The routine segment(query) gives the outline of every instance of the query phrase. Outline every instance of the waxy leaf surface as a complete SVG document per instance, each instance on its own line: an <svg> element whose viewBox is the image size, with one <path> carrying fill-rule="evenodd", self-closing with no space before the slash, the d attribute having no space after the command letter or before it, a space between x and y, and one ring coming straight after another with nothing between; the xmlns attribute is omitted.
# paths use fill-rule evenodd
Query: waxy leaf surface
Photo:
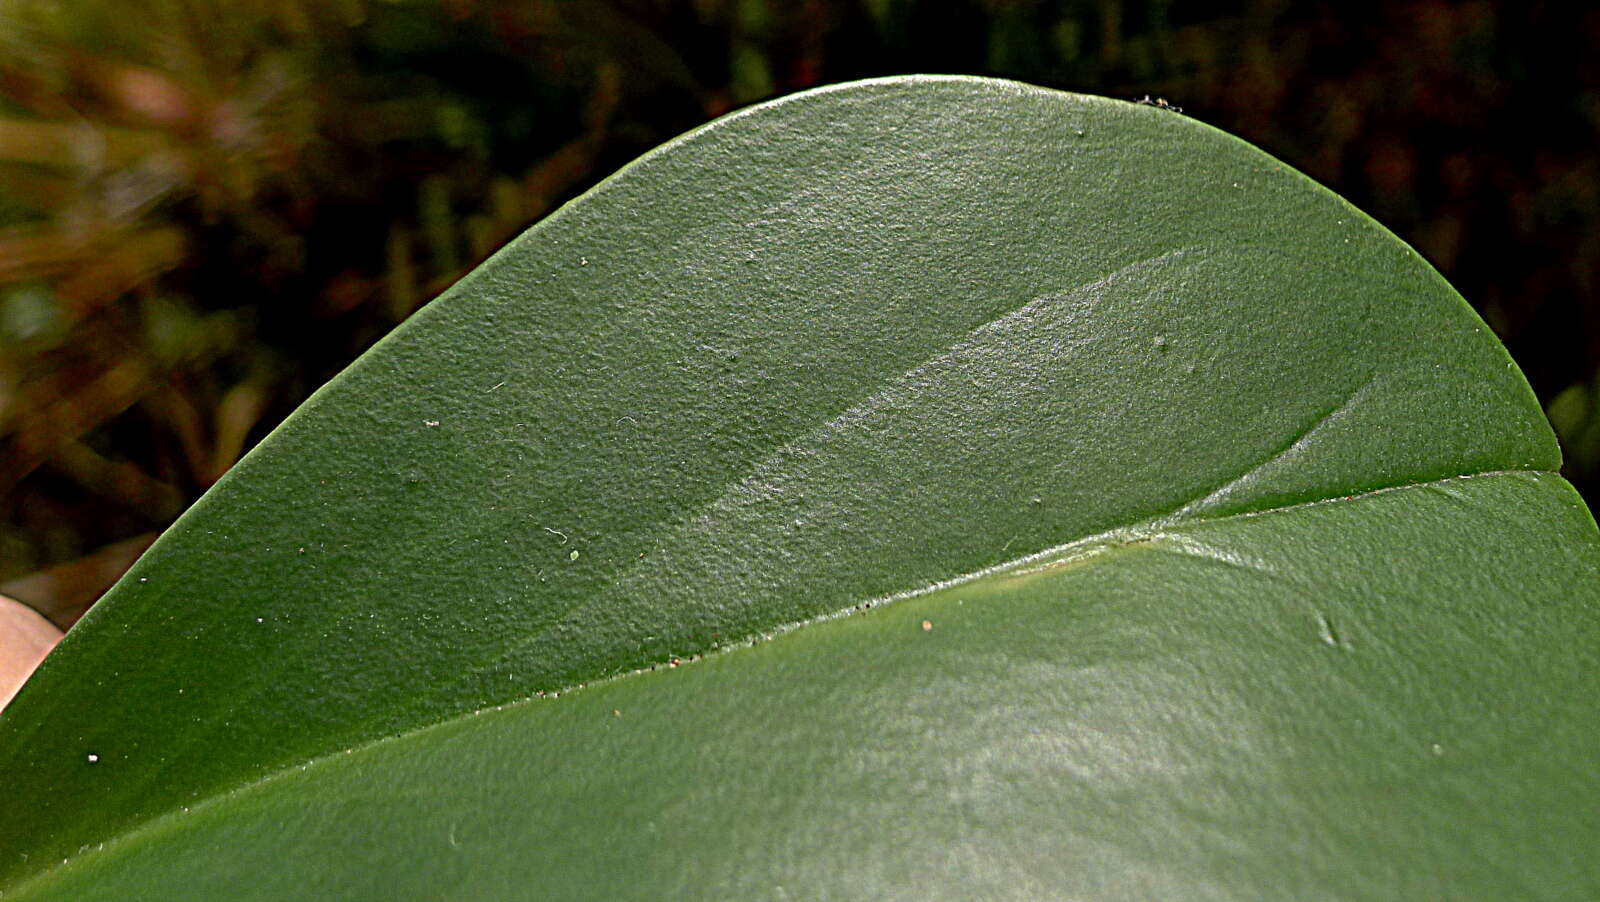
<svg viewBox="0 0 1600 902"><path fill-rule="evenodd" d="M1416 253L1343 201L1256 149L1168 110L972 78L899 78L808 92L729 116L652 152L529 231L328 384L186 514L67 638L0 720L0 897L6 900L683 898L1586 899L1600 892L1600 540L1524 379L1480 320Z"/></svg>

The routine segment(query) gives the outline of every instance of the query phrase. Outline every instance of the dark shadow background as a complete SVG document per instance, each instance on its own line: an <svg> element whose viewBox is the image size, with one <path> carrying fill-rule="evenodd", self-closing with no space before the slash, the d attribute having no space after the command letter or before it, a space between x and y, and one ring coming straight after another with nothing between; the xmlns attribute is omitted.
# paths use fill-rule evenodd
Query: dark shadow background
<svg viewBox="0 0 1600 902"><path fill-rule="evenodd" d="M1167 0L150 0L0 0L0 587L67 626L155 535L303 398L388 330L541 215L660 141L748 102L828 82L903 72L992 74L1111 97L1163 99L1196 118L1246 138L1341 193L1420 250L1484 316L1526 372L1566 446L1568 475L1593 502L1600 490L1600 309L1594 301L1599 262L1600 12L1541 2L1172 3Z"/></svg>

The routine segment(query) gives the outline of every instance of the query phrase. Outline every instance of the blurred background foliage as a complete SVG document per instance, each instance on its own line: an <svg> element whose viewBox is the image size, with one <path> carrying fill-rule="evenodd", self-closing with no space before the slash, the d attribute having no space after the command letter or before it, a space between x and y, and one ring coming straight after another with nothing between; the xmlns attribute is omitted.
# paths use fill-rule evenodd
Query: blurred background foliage
<svg viewBox="0 0 1600 902"><path fill-rule="evenodd" d="M827 82L908 71L983 73L1122 98L1156 97L1257 144L1343 194L1417 247L1476 306L1526 370L1567 447L1569 474L1594 500L1600 467L1600 311L1594 300L1600 240L1596 145L1600 112L1600 11L1529 2L1174 3L1166 0L23 0L0 0L0 588L67 626L165 526L303 398L388 330L541 215L660 141L745 103Z"/></svg>

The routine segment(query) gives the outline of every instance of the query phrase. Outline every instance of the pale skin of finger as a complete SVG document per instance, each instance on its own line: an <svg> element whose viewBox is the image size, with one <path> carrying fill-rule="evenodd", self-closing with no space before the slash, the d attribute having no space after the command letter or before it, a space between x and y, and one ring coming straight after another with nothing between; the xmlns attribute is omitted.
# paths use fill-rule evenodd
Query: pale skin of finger
<svg viewBox="0 0 1600 902"><path fill-rule="evenodd" d="M0 596L0 710L7 705L37 667L60 640L63 633L31 608L5 596Z"/></svg>

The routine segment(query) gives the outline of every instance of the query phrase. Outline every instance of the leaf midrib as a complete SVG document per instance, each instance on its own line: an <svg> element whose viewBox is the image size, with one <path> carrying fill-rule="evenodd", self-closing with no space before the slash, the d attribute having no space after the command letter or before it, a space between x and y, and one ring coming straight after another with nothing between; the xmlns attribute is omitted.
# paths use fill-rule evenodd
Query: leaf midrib
<svg viewBox="0 0 1600 902"><path fill-rule="evenodd" d="M687 667L706 658L741 651L759 643L776 640L807 627L1027 568L1047 569L1055 562L1087 562L1107 551L1135 543L1156 540L1179 529L1206 524L1265 517L1310 508L1356 502L1379 496L1485 478L1524 476L1562 478L1555 470L1503 468L1402 483L1210 517L1183 514L1203 497L1176 509L1129 525L1118 526L968 573L851 604L832 612L773 627L762 634L710 649L681 663ZM479 715L558 699L561 695L656 672L664 661L651 665L498 704L467 711L397 733L374 738L342 749L283 765L259 777L218 792L192 805L171 808L136 822L132 828L96 844L96 849L65 858L60 866L34 872L9 889L0 888L0 897L22 898L65 870L96 856L139 841L176 819L215 807L291 775L310 771L328 762L453 725Z"/></svg>

